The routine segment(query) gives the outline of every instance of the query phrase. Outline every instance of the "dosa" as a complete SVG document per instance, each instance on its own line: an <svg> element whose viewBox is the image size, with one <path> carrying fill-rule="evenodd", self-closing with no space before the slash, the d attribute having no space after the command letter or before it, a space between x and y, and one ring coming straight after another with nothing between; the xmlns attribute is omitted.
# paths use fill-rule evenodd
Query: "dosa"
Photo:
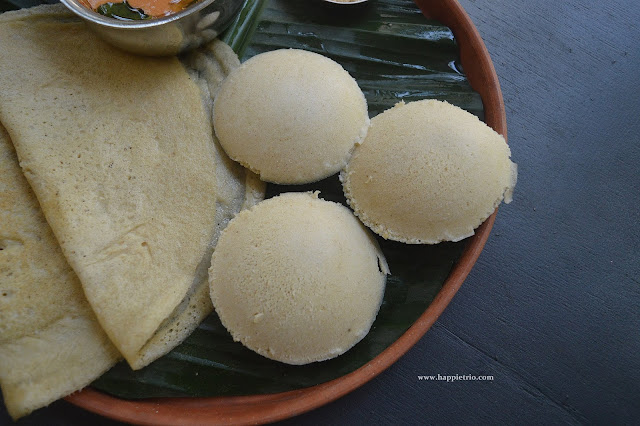
<svg viewBox="0 0 640 426"><path fill-rule="evenodd" d="M132 367L140 368L173 348L192 331L212 307L206 297L206 271L216 237L237 202L227 206L229 194L218 189L218 179L227 174L215 170L224 162L213 138L210 113L202 101L199 86L176 58L141 58L120 51L102 42L60 6L44 6L0 15L0 39L12 41L0 46L0 121L5 125L15 146L23 170L66 257L82 283L86 296L107 334ZM244 181L256 182L237 171L230 175L243 186L230 197L234 200L245 200ZM260 189L246 191L253 199Z"/></svg>
<svg viewBox="0 0 640 426"><path fill-rule="evenodd" d="M0 384L9 415L16 419L29 413L87 385L109 368L119 359L120 355L100 326L84 295L80 282L66 261L51 231L40 210L37 200L21 172L13 147L5 130L0 125L0 375Z"/></svg>

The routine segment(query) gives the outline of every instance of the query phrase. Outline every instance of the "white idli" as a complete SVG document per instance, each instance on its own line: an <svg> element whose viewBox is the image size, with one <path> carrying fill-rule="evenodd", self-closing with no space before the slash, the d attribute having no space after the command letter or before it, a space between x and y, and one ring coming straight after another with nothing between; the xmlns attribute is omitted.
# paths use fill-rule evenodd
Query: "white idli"
<svg viewBox="0 0 640 426"><path fill-rule="evenodd" d="M360 143L366 134L369 122L366 101L356 82L339 64L324 56L303 50L289 49L273 51L257 55L247 61L228 76L216 97L214 107L214 126L223 148L230 157L261 176L261 180L281 184L301 184L317 181L336 173L344 167L355 145Z"/></svg>
<svg viewBox="0 0 640 426"><path fill-rule="evenodd" d="M414 244L431 244L443 241L457 241L474 234L475 228L491 215L501 201L510 202L516 179L516 165L510 161L510 151L503 137L473 115L449 103L435 100L424 100L406 104L400 103L374 118L365 141L355 149L352 158L341 174L345 195L356 214L367 226L384 238Z"/></svg>
<svg viewBox="0 0 640 426"><path fill-rule="evenodd" d="M240 212L222 233L212 259L212 265L209 271L212 302L223 324L236 340L265 357L290 364L303 364L333 358L347 351L367 334L376 316L382 300L388 270L384 257L372 235L347 208L339 204L318 199L315 193L287 193L260 203L251 209Z"/></svg>

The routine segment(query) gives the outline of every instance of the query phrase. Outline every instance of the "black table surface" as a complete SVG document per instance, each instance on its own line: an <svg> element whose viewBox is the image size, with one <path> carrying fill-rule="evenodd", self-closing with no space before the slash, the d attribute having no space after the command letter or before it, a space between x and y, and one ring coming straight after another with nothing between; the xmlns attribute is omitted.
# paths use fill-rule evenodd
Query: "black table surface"
<svg viewBox="0 0 640 426"><path fill-rule="evenodd" d="M283 423L288 424L433 424L506 423L543 424L556 423L639 424L640 412L640 4L635 0L610 0L601 2L536 0L460 0L485 41L499 76L506 106L509 140L514 160L519 164L519 179L512 204L501 207L489 241L466 282L431 330L399 361L376 378L340 400ZM119 424L60 401L19 421L17 425L112 425ZM491 375L492 381L456 381L418 380L419 375ZM0 424L12 423L2 405Z"/></svg>

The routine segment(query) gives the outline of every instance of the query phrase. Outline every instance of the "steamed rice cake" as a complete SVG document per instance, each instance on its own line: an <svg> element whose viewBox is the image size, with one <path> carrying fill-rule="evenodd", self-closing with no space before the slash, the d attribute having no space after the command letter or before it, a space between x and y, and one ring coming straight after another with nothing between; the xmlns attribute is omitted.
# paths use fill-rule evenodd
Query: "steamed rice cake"
<svg viewBox="0 0 640 426"><path fill-rule="evenodd" d="M352 158L341 174L345 194L356 215L369 227L384 238L414 244L460 240L473 234L475 228L491 215L501 201L510 202L516 179L516 165L510 161L510 151L503 137L473 115L449 103L435 100L424 100L406 104L400 103L374 118L365 141L355 149Z"/></svg>
<svg viewBox="0 0 640 426"><path fill-rule="evenodd" d="M360 143L366 134L369 122L366 101L362 92L353 78L339 64L324 56L303 50L283 49L260 54L248 60L230 74L216 97L214 107L214 127L222 145L229 156L261 176L262 180L282 184L301 184L317 181L336 173L344 167L355 145Z"/></svg>
<svg viewBox="0 0 640 426"><path fill-rule="evenodd" d="M85 296L80 282L65 259L39 207L38 202L22 173L12 145L4 128L0 125L0 385L8 413L16 419L86 386L119 360L121 356L100 326Z"/></svg>
<svg viewBox="0 0 640 426"><path fill-rule="evenodd" d="M375 240L349 209L339 204L318 199L315 193L287 193L262 202L236 216L222 233L209 270L212 302L223 324L236 340L265 357L290 364L304 364L336 357L351 348L367 334L376 316L382 300L388 270L384 257Z"/></svg>

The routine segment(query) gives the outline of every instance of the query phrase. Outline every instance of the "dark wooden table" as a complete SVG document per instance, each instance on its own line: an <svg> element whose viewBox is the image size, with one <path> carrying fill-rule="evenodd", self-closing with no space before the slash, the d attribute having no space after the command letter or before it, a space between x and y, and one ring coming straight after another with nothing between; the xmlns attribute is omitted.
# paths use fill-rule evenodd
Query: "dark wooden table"
<svg viewBox="0 0 640 426"><path fill-rule="evenodd" d="M491 237L473 271L441 318L417 345L395 365L363 387L333 403L284 423L291 424L461 424L476 423L539 424L560 423L639 424L640 415L640 4L635 0L612 0L599 2L536 0L521 1L493 0L460 0L483 37L494 62L501 84L506 105L509 139L514 159L519 165L519 179L513 203L500 209ZM18 422L23 425L111 425L118 424L60 401ZM493 381L423 381L418 375L492 375ZM0 424L11 423L2 406Z"/></svg>

